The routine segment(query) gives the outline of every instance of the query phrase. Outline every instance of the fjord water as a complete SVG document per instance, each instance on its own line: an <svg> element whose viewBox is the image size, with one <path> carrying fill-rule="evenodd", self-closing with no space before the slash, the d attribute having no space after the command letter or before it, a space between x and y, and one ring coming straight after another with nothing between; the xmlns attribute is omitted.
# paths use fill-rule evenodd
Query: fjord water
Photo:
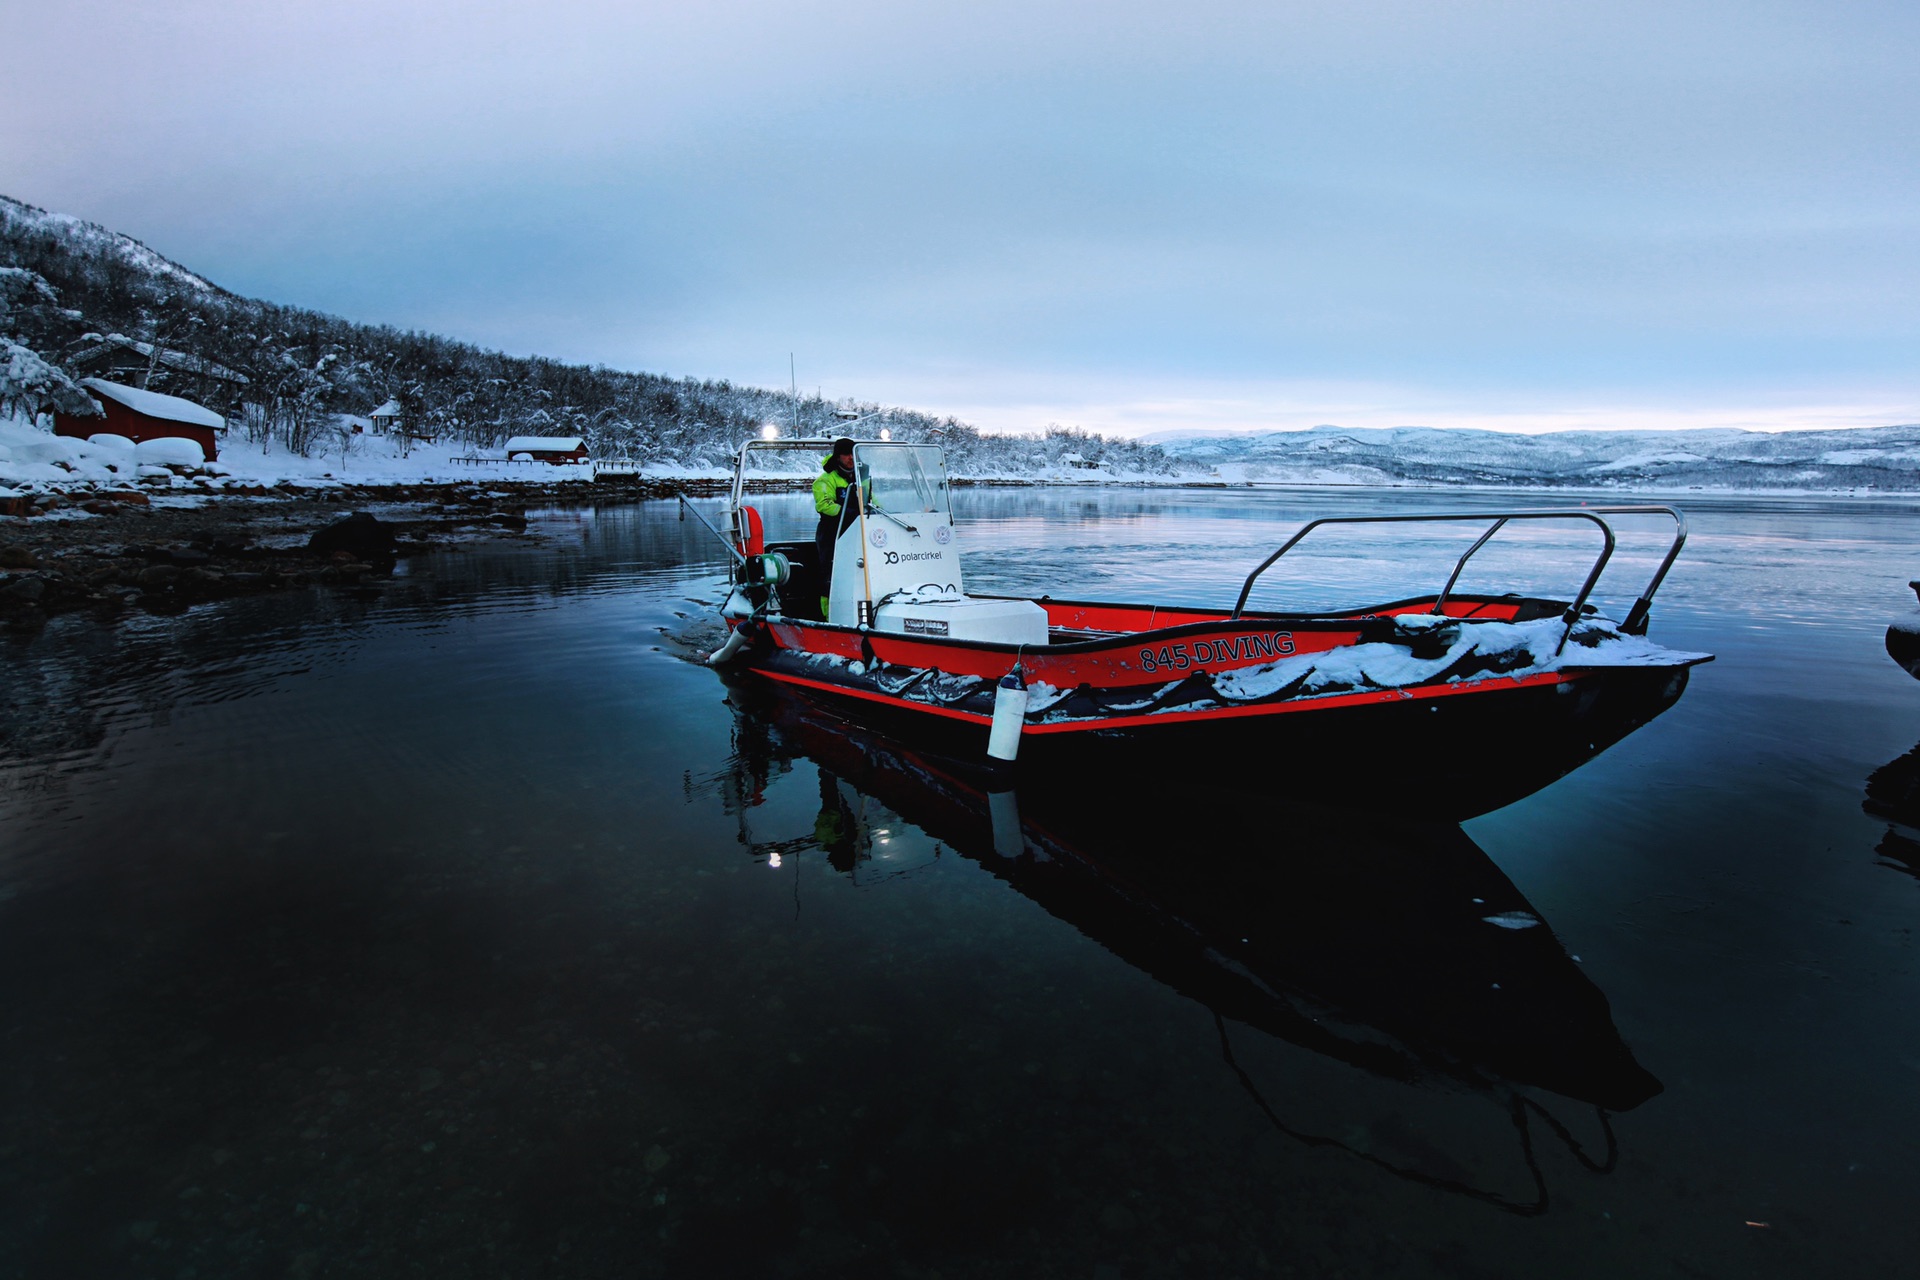
<svg viewBox="0 0 1920 1280"><path fill-rule="evenodd" d="M1920 686L1882 653L1885 623L1912 607L1911 504L1694 497L1691 540L1653 610L1654 639L1716 654L1669 713L1552 787L1462 826L1389 811L1395 781L1354 760L1355 790L1309 810L1261 795L1119 794L1102 780L1003 794L800 706L732 689L688 658L713 641L717 567L706 533L665 502L546 513L538 545L450 549L410 562L383 591L262 597L109 628L71 617L0 652L0 1275L231 1276L1772 1276L1905 1274L1920 1240L1909 1191L1920 1171L1920 893L1898 823L1865 808L1867 780L1920 741ZM1209 603L1227 601L1258 558L1311 516L1505 506L1510 494L972 490L957 497L974 589ZM1462 543L1397 527L1284 561L1256 604L1353 603L1434 589ZM1572 526L1489 546L1466 588L1571 591L1595 543ZM1664 545L1659 517L1628 517L1603 608L1619 617ZM801 506L769 500L769 523L803 527Z"/></svg>

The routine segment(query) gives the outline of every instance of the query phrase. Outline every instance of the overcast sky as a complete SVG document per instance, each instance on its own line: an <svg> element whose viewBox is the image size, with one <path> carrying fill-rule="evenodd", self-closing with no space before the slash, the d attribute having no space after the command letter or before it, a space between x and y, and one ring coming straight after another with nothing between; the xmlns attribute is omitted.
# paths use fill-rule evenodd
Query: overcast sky
<svg viewBox="0 0 1920 1280"><path fill-rule="evenodd" d="M1031 430L1052 421L1117 431L1314 425L1847 425L1920 419L1920 4L1579 0L1098 3L555 0L513 4L345 0L0 0L0 193L126 231L236 292L532 353L655 371L785 386L792 351L803 388L959 414L992 429Z"/></svg>

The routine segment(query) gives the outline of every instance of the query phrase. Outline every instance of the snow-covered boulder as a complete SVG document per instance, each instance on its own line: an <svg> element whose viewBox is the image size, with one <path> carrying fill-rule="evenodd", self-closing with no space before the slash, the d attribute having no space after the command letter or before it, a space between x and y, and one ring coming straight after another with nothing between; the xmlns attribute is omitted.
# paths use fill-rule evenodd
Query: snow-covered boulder
<svg viewBox="0 0 1920 1280"><path fill-rule="evenodd" d="M205 463L206 455L199 442L181 437L163 437L141 442L136 446L136 456L141 464L147 466L181 466L198 467Z"/></svg>

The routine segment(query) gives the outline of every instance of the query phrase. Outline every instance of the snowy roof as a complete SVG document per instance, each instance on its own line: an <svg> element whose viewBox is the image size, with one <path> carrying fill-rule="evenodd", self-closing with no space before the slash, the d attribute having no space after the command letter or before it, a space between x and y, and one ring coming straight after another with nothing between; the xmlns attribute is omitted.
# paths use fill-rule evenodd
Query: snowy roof
<svg viewBox="0 0 1920 1280"><path fill-rule="evenodd" d="M202 357L162 347L156 359L153 344L135 340L119 334L109 334L94 344L77 351L71 358L70 363L85 362L110 351L127 350L139 357L173 369L245 385L250 381L245 375Z"/></svg>
<svg viewBox="0 0 1920 1280"><path fill-rule="evenodd" d="M516 452L571 452L584 446L584 440L579 437L538 437L525 436L513 438L507 441L505 448L509 454Z"/></svg>
<svg viewBox="0 0 1920 1280"><path fill-rule="evenodd" d="M374 418L403 417L403 410L397 399L390 399L371 412L369 417Z"/></svg>
<svg viewBox="0 0 1920 1280"><path fill-rule="evenodd" d="M187 399L112 383L96 378L81 379L80 385L95 394L117 402L125 407L153 418L218 429L226 424L222 416Z"/></svg>

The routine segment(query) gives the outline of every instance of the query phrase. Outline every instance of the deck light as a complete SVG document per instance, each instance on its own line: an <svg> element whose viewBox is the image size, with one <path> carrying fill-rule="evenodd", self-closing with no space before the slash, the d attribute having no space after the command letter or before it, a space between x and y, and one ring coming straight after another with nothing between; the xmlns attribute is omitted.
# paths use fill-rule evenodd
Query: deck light
<svg viewBox="0 0 1920 1280"><path fill-rule="evenodd" d="M770 441L777 439L779 434L778 427L771 423L767 423L761 429L761 439Z"/></svg>

